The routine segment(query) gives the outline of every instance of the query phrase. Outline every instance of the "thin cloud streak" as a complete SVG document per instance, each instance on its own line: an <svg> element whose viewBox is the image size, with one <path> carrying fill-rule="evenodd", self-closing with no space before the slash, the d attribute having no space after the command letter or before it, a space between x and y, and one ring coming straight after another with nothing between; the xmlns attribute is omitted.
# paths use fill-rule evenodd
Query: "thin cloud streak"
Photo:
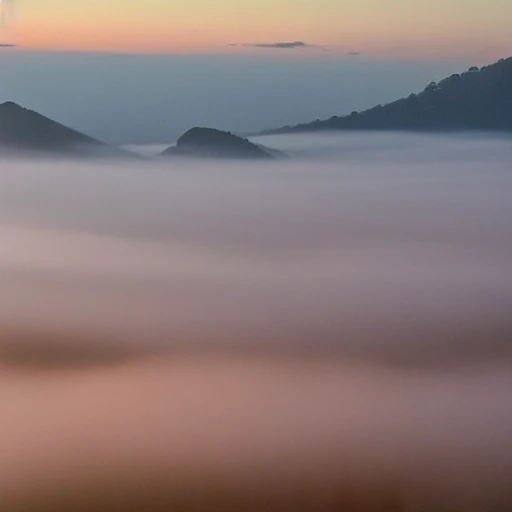
<svg viewBox="0 0 512 512"><path fill-rule="evenodd" d="M249 43L243 44L233 43L228 46L237 46L258 48L277 49L287 49L314 48L318 46L308 44L303 41L289 41L285 42L261 43Z"/></svg>

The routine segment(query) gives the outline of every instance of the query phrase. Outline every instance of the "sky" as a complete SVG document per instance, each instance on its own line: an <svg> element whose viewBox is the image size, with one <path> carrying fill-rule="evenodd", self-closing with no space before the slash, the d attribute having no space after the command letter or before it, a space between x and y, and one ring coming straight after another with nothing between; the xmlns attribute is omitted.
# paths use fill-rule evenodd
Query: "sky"
<svg viewBox="0 0 512 512"><path fill-rule="evenodd" d="M56 49L92 51L149 52L223 52L232 44L245 45L300 41L313 46L328 46L331 50L344 52L391 53L415 57L433 53L451 56L478 52L490 55L511 48L509 21L512 17L512 3L507 0L231 0L102 0L2 0L3 7L13 11L9 16L11 36L22 46L41 49Z"/></svg>
<svg viewBox="0 0 512 512"><path fill-rule="evenodd" d="M90 135L115 144L143 144L172 142L193 125L210 126L244 133L342 115L390 101L423 89L431 80L438 80L474 65L483 65L512 55L512 37L508 34L512 10L511 0L212 0L87 0L0 0L1 11L0 32L0 102L12 100Z"/></svg>

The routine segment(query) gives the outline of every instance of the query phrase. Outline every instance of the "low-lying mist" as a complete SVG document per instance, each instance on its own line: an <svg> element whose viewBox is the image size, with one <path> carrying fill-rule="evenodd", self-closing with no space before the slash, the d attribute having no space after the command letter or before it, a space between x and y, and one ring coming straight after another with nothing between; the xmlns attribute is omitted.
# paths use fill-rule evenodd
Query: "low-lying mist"
<svg viewBox="0 0 512 512"><path fill-rule="evenodd" d="M289 160L262 163L195 161L80 163L20 160L0 162L0 495L1 511L235 510L508 511L512 502L508 479L512 469L512 318L512 168L512 139L491 135L439 136L373 133L261 137L257 142L288 152Z"/></svg>

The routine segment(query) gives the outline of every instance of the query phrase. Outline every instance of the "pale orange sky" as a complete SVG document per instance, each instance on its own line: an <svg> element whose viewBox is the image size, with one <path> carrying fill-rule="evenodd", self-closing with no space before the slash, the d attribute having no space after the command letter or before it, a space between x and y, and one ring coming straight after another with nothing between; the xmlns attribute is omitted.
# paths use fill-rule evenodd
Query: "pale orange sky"
<svg viewBox="0 0 512 512"><path fill-rule="evenodd" d="M3 31L2 38L30 48L47 49L135 52L207 52L250 51L249 47L228 47L234 43L245 44L302 41L317 47L343 53L353 51L411 57L476 55L503 56L512 51L512 38L509 34L509 23L512 18L512 2L508 0L249 0L93 0L86 1L70 0L2 0L4 10L11 4Z"/></svg>

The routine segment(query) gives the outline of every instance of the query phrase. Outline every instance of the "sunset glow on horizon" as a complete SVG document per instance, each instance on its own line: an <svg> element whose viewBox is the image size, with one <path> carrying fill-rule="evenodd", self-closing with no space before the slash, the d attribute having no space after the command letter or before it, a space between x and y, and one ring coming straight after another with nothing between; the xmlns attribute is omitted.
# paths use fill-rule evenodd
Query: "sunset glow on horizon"
<svg viewBox="0 0 512 512"><path fill-rule="evenodd" d="M223 53L236 51L251 52L259 44L269 45L264 50L279 42L301 41L307 43L303 48L295 49L294 53L359 53L420 58L425 56L448 57L479 55L498 57L512 53L512 42L508 32L508 22L512 17L512 3L501 0L451 0L445 3L438 0L390 0L386 2L379 0L232 0L125 0L114 0L82 2L75 0L27 0L14 6L14 20L9 28L3 27L2 44L11 43L30 49L152 53Z"/></svg>

